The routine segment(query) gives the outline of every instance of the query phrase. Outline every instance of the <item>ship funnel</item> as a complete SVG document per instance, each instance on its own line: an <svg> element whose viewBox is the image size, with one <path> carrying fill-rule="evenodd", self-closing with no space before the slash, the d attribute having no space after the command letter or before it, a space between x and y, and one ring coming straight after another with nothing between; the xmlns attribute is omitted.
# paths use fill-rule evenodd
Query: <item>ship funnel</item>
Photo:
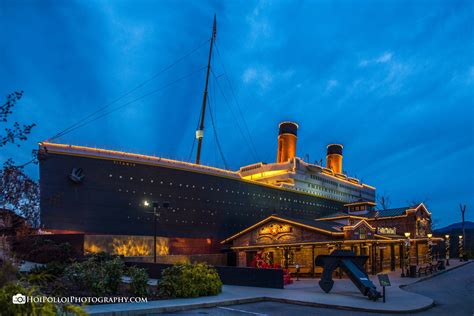
<svg viewBox="0 0 474 316"><path fill-rule="evenodd" d="M277 163L281 163L286 162L296 156L296 150L297 134L298 124L291 122L283 122L279 124L278 146L277 157Z"/></svg>
<svg viewBox="0 0 474 316"><path fill-rule="evenodd" d="M341 174L342 172L343 146L340 144L331 144L327 146L326 167L330 169L335 173Z"/></svg>

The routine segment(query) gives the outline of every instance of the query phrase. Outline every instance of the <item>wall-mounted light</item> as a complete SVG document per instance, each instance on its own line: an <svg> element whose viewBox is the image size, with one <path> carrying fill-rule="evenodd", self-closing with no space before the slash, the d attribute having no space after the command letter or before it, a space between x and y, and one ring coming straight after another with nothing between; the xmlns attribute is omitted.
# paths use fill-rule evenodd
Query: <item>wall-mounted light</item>
<svg viewBox="0 0 474 316"><path fill-rule="evenodd" d="M427 235L428 238L432 238L433 235L430 233L428 234Z"/></svg>
<svg viewBox="0 0 474 316"><path fill-rule="evenodd" d="M405 232L404 234L406 238L409 238L411 234L410 232Z"/></svg>

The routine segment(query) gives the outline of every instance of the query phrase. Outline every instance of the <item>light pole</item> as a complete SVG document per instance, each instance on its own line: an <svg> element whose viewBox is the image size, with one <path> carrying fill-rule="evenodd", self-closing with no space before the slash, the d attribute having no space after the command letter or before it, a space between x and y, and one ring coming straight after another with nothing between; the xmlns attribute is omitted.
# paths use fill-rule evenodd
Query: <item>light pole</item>
<svg viewBox="0 0 474 316"><path fill-rule="evenodd" d="M157 255L156 251L157 245L157 224L158 218L160 215L157 211L158 205L159 205L157 201L153 201L151 204L153 208L153 229L154 233L153 250L154 263L158 262L157 261ZM165 201L164 203L163 201L163 206L164 208L168 208L170 203ZM144 204L145 207L149 207L151 203L146 200L145 199Z"/></svg>
<svg viewBox="0 0 474 316"><path fill-rule="evenodd" d="M411 233L409 232L405 232L404 234L406 238L405 243L405 276L409 277L410 275L409 269L410 267L410 237Z"/></svg>
<svg viewBox="0 0 474 316"><path fill-rule="evenodd" d="M432 263L432 242L431 237L432 239L432 235L430 232L428 235L427 233L428 241L428 263L431 267Z"/></svg>
<svg viewBox="0 0 474 316"><path fill-rule="evenodd" d="M461 235L459 235L458 248L459 256L459 260L462 261L463 261L463 236Z"/></svg>
<svg viewBox="0 0 474 316"><path fill-rule="evenodd" d="M449 266L450 250L450 236L451 235L447 234L445 236L445 249L446 255L445 253L446 262L446 266Z"/></svg>

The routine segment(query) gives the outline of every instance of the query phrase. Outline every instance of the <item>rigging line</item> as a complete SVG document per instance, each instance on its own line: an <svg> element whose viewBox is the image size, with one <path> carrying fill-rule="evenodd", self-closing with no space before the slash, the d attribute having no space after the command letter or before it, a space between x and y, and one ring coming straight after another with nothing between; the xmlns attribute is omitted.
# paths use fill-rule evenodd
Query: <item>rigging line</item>
<svg viewBox="0 0 474 316"><path fill-rule="evenodd" d="M227 98L224 93L220 84L217 80L217 78L214 72L211 67L211 71L215 80L215 81L217 84L218 89L222 95L223 97L225 102L229 108L229 109L234 117L236 117L236 116ZM248 140L245 136L245 134L242 129L240 125L238 120L236 119L235 121L239 130L242 135L243 138L249 147L250 149L251 154L255 157L252 157L256 160L258 160L258 159L252 151L251 145L249 144Z"/></svg>
<svg viewBox="0 0 474 316"><path fill-rule="evenodd" d="M168 83L143 95L125 103L115 108L96 117L79 125L63 134L64 135L84 126L89 124L118 110L126 106L142 99L156 93L169 87L205 69L206 67L207 66L203 66L198 69L191 72L186 75Z"/></svg>
<svg viewBox="0 0 474 316"><path fill-rule="evenodd" d="M224 71L224 74L231 91L231 93L237 106L238 111L242 119L244 127L249 136L249 138L252 148L254 152L258 159L260 157L259 156L252 138L252 135L248 127L245 117L242 112L240 102L239 102L234 89L232 85L226 70L222 56L221 56L217 42L216 41L216 46L215 44L217 54L219 58L219 61Z"/></svg>
<svg viewBox="0 0 474 316"><path fill-rule="evenodd" d="M177 59L173 61L173 62L156 73L151 77L140 83L136 86L113 100L97 110L75 123L63 130L58 133L49 139L48 140L52 140L64 135L64 133L78 125L114 104L124 98L158 77L160 75L168 70L198 50L210 41L210 38L200 44L196 47Z"/></svg>
<svg viewBox="0 0 474 316"><path fill-rule="evenodd" d="M228 165L223 153L219 140L217 135L217 131L214 122L214 117L212 113L212 109L211 105L210 98L208 98L208 105L210 110L209 113L210 113L211 123L213 128L216 144L217 147L221 157L224 164L225 169L229 170Z"/></svg>

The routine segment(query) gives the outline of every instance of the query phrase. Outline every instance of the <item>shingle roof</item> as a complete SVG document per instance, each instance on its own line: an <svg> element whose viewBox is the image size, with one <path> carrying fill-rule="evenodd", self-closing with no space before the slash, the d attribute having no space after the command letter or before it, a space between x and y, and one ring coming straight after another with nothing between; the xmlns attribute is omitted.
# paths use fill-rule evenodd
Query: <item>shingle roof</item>
<svg viewBox="0 0 474 316"><path fill-rule="evenodd" d="M349 216L350 215L346 212L340 211L336 211L338 212L333 213L323 216L319 217L318 219L332 218L335 217Z"/></svg>
<svg viewBox="0 0 474 316"><path fill-rule="evenodd" d="M333 221L318 221L314 219L310 219L301 217L290 216L278 214L274 214L273 216L275 217L284 219L303 224L307 226L314 227L314 228L326 230L332 232L341 232L344 225L340 223Z"/></svg>
<svg viewBox="0 0 474 316"><path fill-rule="evenodd" d="M400 208L396 208L381 210L374 211L370 213L369 217L381 218L382 217L389 217L396 216L405 215L407 209L409 209L409 207L404 207Z"/></svg>

